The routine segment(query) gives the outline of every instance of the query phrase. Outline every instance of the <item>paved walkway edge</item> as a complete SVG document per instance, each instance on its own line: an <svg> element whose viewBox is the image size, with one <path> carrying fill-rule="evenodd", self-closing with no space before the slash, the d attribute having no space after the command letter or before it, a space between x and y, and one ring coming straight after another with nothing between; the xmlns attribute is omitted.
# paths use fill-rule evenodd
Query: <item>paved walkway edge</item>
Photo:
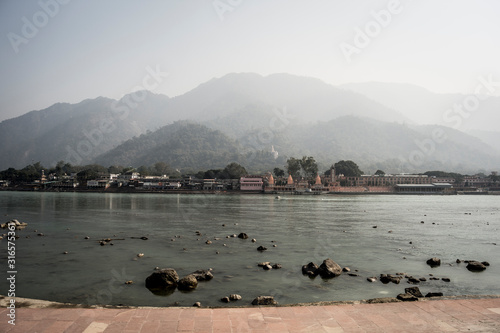
<svg viewBox="0 0 500 333"><path fill-rule="evenodd" d="M24 302L25 307L15 308L15 326L8 323L10 310L4 306L0 309L0 332L64 332L105 333L122 332L126 333L141 332L314 332L500 332L500 295L488 295L486 296L465 296L428 299L410 302L388 302L376 303L381 299L374 301L335 302L308 304L299 304L292 306L274 306L227 308L187 308L121 307L91 308L52 302L17 299L20 304Z"/></svg>

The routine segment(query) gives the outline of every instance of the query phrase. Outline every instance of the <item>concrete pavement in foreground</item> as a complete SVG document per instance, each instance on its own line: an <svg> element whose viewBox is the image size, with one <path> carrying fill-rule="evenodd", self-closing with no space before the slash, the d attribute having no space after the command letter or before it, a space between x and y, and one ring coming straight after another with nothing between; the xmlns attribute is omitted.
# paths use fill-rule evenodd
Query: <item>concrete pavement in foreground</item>
<svg viewBox="0 0 500 333"><path fill-rule="evenodd" d="M471 299L446 299L374 304L346 304L276 307L220 308L123 308L119 309L103 308L16 308L16 326L8 324L8 309L0 308L0 332L47 332L122 333L143 332L147 333L164 332L325 332L500 332L500 295L491 298Z"/></svg>

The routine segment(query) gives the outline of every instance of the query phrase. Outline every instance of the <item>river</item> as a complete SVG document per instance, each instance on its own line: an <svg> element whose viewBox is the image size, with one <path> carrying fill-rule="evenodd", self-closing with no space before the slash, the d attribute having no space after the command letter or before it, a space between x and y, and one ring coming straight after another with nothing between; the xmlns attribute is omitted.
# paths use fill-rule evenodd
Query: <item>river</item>
<svg viewBox="0 0 500 333"><path fill-rule="evenodd" d="M395 296L411 285L404 280L399 284L366 281L367 277L400 272L428 279L418 285L422 293L441 292L446 296L500 294L498 279L500 275L500 196L378 195L360 195L282 196L280 200L271 195L204 195L0 192L0 210L3 223L14 218L28 223L26 229L17 231L16 250L16 296L71 303L149 306L189 306L198 301L204 306L246 306L258 295L272 295L281 304L305 302L353 300ZM196 290L187 293L177 291L167 296L154 295L143 283L155 267L175 269L181 277L199 269L213 268L214 280L199 283ZM358 276L342 275L331 280L311 279L301 274L301 266L312 261L319 265L328 257ZM468 271L464 263L456 264L457 259L488 261L491 265L479 274ZM7 241L5 237L0 243L1 269L7 273ZM256 265L264 261L281 264L283 268L266 271ZM239 293L244 299L225 305L219 298ZM425 261L432 257L441 257L442 265L432 269ZM6 278L0 280L0 294L6 295L9 288ZM250 239L226 238L241 232L247 233ZM99 245L99 239L112 238L113 245ZM430 280L431 274L437 278L448 277L452 281ZM262 244L268 251L259 252L255 249ZM144 236L147 240L132 238ZM130 279L134 284L124 285Z"/></svg>

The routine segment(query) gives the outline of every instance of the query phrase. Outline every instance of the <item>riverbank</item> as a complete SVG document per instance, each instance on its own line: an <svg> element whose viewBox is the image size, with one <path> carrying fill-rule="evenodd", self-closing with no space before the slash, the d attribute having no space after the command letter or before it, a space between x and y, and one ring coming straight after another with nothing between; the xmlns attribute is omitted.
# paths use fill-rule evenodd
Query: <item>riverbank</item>
<svg viewBox="0 0 500 333"><path fill-rule="evenodd" d="M260 194L285 196L296 195L313 196L320 195L338 195L342 196L351 195L440 195L500 195L500 191L484 191L480 192L472 191L459 191L437 192L394 192L351 191L349 190L344 191L326 192L321 193L303 192L274 192L252 191L230 190L221 191L199 190L150 190L131 188L119 188L97 189L76 188L68 189L43 189L21 188L0 188L0 191L9 192L26 192L49 193L108 193L141 194L175 194L198 195L258 195Z"/></svg>
<svg viewBox="0 0 500 333"><path fill-rule="evenodd" d="M360 304L362 303L306 306L236 308L214 309L182 308L117 308L113 309L103 308L84 309L52 308L24 308L16 309L16 326L7 323L7 309L0 309L0 329L4 332L26 332L30 331L49 332L160 332L317 332L434 332L453 331L496 332L500 331L500 298L496 297L445 299L400 303Z"/></svg>

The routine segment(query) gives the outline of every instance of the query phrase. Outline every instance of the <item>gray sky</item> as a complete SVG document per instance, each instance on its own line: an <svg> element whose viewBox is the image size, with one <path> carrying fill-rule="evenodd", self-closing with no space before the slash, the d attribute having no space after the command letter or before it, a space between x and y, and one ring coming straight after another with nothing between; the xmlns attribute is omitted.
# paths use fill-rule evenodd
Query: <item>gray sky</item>
<svg viewBox="0 0 500 333"><path fill-rule="evenodd" d="M149 75L147 67L169 73L152 90L172 97L183 93L212 78L235 72L254 72L264 75L283 72L299 75L317 77L330 84L372 81L414 83L436 92L472 92L477 85L477 76L492 74L499 79L500 39L500 2L496 0L433 0L340 1L336 0L301 1L293 0L173 0L163 1L111 0L107 1L85 0L0 0L0 121L61 102L75 103L87 98L102 96L117 98L143 86L143 80Z"/></svg>

